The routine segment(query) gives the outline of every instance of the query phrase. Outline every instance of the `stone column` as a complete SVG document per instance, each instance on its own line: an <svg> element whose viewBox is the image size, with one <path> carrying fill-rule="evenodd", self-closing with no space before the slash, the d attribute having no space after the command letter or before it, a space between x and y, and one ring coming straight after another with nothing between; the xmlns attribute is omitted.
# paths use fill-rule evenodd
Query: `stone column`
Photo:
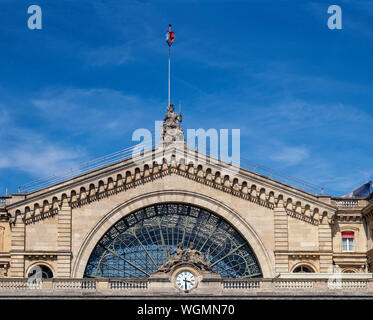
<svg viewBox="0 0 373 320"><path fill-rule="evenodd" d="M289 272L288 249L289 248L288 243L288 217L285 208L274 208L274 229L275 251L275 268L277 273Z"/></svg>
<svg viewBox="0 0 373 320"><path fill-rule="evenodd" d="M72 211L67 198L64 198L60 209L58 213L58 245L57 268L57 274L54 276L57 278L69 278L71 273L71 237L72 219L71 215Z"/></svg>

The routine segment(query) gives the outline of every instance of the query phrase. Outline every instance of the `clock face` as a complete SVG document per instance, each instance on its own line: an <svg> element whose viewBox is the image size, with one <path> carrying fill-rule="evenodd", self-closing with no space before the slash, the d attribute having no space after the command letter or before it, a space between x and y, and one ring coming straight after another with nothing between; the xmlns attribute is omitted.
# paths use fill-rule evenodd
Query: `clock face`
<svg viewBox="0 0 373 320"><path fill-rule="evenodd" d="M185 291L190 290L195 287L196 281L195 276L189 271L183 271L179 273L176 278L176 284L178 288Z"/></svg>

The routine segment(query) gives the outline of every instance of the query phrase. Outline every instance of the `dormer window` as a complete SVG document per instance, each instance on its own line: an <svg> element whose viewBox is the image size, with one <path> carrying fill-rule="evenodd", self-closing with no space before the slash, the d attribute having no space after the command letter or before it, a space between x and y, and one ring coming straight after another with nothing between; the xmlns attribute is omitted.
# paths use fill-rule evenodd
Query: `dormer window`
<svg viewBox="0 0 373 320"><path fill-rule="evenodd" d="M355 250L354 245L354 232L342 232L342 251L345 252L352 252Z"/></svg>

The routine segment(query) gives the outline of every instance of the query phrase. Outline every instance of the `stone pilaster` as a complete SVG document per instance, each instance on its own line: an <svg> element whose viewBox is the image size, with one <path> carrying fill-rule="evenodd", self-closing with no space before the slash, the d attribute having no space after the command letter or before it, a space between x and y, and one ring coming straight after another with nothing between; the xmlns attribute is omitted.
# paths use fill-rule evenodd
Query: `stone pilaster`
<svg viewBox="0 0 373 320"><path fill-rule="evenodd" d="M9 277L22 277L26 276L24 268L25 266L24 260L25 242L25 224L20 216L18 216L15 223L12 227L11 240L11 253L10 264Z"/></svg>
<svg viewBox="0 0 373 320"><path fill-rule="evenodd" d="M289 264L288 258L288 254L287 254L289 246L288 245L288 217L285 208L274 208L274 229L275 235L274 233L275 245L275 265L276 273L288 272Z"/></svg>
<svg viewBox="0 0 373 320"><path fill-rule="evenodd" d="M58 213L58 246L57 267L57 271L56 278L61 278L70 277L71 269L71 231L72 225L71 208L66 198L62 202L61 208Z"/></svg>
<svg viewBox="0 0 373 320"><path fill-rule="evenodd" d="M332 272L331 270L333 260L332 249L332 233L331 226L326 222L328 221L323 221L319 226L319 249L320 253L325 253L320 255L320 268L319 272Z"/></svg>

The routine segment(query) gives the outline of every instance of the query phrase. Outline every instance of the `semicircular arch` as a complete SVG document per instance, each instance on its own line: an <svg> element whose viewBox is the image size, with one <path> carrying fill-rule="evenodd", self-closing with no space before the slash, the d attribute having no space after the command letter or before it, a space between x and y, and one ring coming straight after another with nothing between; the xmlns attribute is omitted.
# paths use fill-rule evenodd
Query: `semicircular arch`
<svg viewBox="0 0 373 320"><path fill-rule="evenodd" d="M84 276L85 269L92 252L100 240L109 230L113 226L119 221L130 214L147 207L164 203L174 203L190 205L198 207L214 214L223 219L239 232L249 245L254 253L260 266L264 278L274 277L273 262L263 242L255 231L238 213L219 201L210 197L193 192L180 191L176 190L170 190L168 191L158 191L136 197L121 204L109 211L95 226L87 235L77 255L73 268L73 276L79 278Z"/></svg>

